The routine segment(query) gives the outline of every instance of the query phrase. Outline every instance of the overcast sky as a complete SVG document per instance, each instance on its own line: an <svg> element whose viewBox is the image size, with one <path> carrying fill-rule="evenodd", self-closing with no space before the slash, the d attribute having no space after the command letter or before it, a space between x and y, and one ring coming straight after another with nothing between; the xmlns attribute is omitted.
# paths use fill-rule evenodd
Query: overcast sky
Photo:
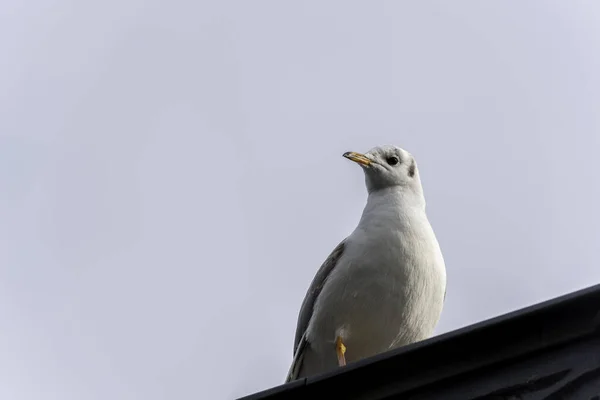
<svg viewBox="0 0 600 400"><path fill-rule="evenodd" d="M341 156L344 151L365 151L379 144L396 144L413 153L419 162L430 218L444 252L448 275L447 301L437 332L446 332L600 282L597 251L600 238L600 5L591 1L301 1L143 1L5 0L0 3L0 356L0 398L13 400L231 399L282 383L290 363L298 309L315 272L336 244L354 229L366 200L362 170Z"/></svg>

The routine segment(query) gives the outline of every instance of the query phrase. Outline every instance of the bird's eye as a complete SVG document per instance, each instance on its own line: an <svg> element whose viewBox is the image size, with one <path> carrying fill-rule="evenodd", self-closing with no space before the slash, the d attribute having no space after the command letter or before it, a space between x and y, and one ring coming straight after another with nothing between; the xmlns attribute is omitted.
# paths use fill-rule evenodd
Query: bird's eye
<svg viewBox="0 0 600 400"><path fill-rule="evenodd" d="M386 162L390 165L395 165L399 163L399 159L397 157L393 156L386 158Z"/></svg>

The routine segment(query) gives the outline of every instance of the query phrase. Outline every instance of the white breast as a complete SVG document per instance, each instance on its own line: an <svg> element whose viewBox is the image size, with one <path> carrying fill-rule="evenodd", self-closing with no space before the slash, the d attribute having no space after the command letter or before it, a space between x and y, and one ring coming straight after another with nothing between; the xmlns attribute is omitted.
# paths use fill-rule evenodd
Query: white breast
<svg viewBox="0 0 600 400"><path fill-rule="evenodd" d="M353 357L360 358L383 351L389 348L423 339L431 335L439 318L443 304L446 281L444 262L437 240L422 208L399 207L395 199L371 199L356 230L347 238L344 253L329 277L316 301L308 331L309 340L316 346L329 346L336 335L341 335L348 347L353 349Z"/></svg>

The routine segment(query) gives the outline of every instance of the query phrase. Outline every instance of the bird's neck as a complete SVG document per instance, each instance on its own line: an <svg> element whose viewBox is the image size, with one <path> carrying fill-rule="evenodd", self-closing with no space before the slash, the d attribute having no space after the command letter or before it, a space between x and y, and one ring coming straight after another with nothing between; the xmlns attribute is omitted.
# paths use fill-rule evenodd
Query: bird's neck
<svg viewBox="0 0 600 400"><path fill-rule="evenodd" d="M425 202L422 195L401 187L394 187L370 192L359 225L364 227L367 223L373 223L378 224L384 221L390 222L395 219L407 221L412 216L424 216L425 212Z"/></svg>

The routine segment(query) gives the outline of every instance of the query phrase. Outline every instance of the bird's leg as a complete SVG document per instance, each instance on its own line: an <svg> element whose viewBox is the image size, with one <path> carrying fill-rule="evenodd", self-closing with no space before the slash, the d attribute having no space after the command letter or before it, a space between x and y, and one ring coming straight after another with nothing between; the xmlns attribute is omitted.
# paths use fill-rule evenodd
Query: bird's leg
<svg viewBox="0 0 600 400"><path fill-rule="evenodd" d="M337 336L335 343L337 357L339 366L344 366L346 365L345 354L346 350L346 346L343 344L341 336Z"/></svg>

